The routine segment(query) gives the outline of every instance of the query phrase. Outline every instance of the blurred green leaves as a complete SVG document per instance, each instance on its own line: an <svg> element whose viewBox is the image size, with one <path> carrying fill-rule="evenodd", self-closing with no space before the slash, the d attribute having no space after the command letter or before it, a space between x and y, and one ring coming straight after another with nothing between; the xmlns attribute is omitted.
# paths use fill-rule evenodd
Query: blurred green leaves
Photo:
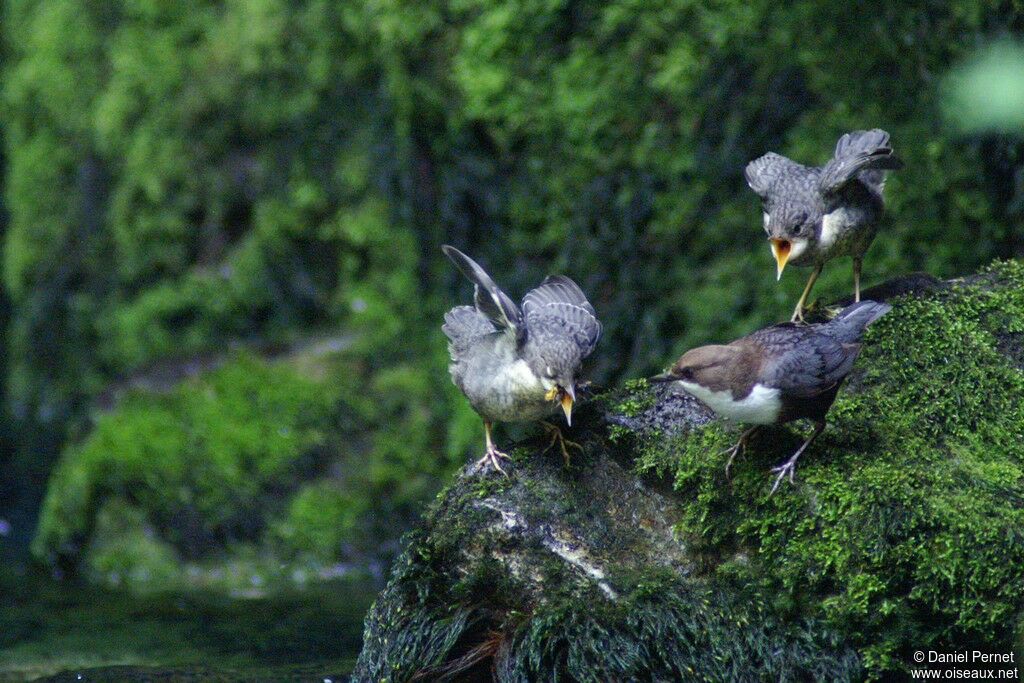
<svg viewBox="0 0 1024 683"><path fill-rule="evenodd" d="M1024 134L1024 43L1003 40L980 49L949 73L944 81L945 92L943 110L948 121L962 131L970 133L1008 133L1020 135Z"/></svg>

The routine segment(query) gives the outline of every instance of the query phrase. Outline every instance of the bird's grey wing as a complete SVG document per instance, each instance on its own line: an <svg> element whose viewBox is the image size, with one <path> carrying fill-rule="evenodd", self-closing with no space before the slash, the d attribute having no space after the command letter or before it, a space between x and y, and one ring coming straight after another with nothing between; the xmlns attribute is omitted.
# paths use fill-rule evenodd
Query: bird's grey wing
<svg viewBox="0 0 1024 683"><path fill-rule="evenodd" d="M834 157L823 167L819 182L819 189L826 194L837 193L844 185L857 178L880 191L883 184L886 171L902 168L903 163L889 145L889 134L879 128L868 131L853 131L842 136L837 143Z"/></svg>
<svg viewBox="0 0 1024 683"><path fill-rule="evenodd" d="M581 358L589 355L596 346L602 330L601 323L597 320L595 310L576 283L566 276L549 276L536 288L527 293L523 301L523 310L527 328L532 329L543 327L546 331L559 330L570 336L581 350Z"/></svg>
<svg viewBox="0 0 1024 683"><path fill-rule="evenodd" d="M831 337L806 328L781 325L760 331L755 338L771 359L761 368L761 377L767 383L792 396L809 398L834 388L851 370L860 350L860 344L844 344Z"/></svg>
<svg viewBox="0 0 1024 683"><path fill-rule="evenodd" d="M467 278L474 283L475 289L474 299L476 307L497 329L506 329L513 333L518 341L522 341L526 331L522 324L522 317L518 307L494 282L484 269L469 257L457 249L448 245L443 245L442 250Z"/></svg>
<svg viewBox="0 0 1024 683"><path fill-rule="evenodd" d="M748 184L753 191L763 198L767 198L772 192L780 180L802 175L807 168L788 158L773 152L770 152L750 162L746 167L744 173Z"/></svg>
<svg viewBox="0 0 1024 683"><path fill-rule="evenodd" d="M463 357L477 339L496 332L496 328L485 316L472 306L460 306L452 309L445 314L445 321L442 326L442 330L449 340L449 353L452 360L456 361Z"/></svg>
<svg viewBox="0 0 1024 683"><path fill-rule="evenodd" d="M549 276L536 288L528 292L523 299L523 308L524 312L531 308L535 308L552 303L567 303L576 305L583 308L592 315L596 315L595 310L577 284L572 279L558 274L557 276Z"/></svg>

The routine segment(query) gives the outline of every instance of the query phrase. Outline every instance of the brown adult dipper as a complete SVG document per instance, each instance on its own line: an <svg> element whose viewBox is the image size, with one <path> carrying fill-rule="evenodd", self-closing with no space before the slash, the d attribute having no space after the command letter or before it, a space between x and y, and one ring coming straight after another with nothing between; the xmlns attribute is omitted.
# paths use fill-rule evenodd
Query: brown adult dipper
<svg viewBox="0 0 1024 683"><path fill-rule="evenodd" d="M486 448L478 466L488 464L504 474L499 459L509 457L494 446L491 434L492 422L542 420L561 408L569 425L576 394L576 379L583 361L595 348L602 329L594 309L578 286L566 276L549 276L537 287L526 294L520 308L495 283L482 267L465 254L446 244L442 250L474 285L474 306L458 306L447 312L442 330L449 340L450 372L453 381L462 391L484 422ZM557 427L550 425L553 432L552 446L557 439L568 464L566 441Z"/></svg>
<svg viewBox="0 0 1024 683"><path fill-rule="evenodd" d="M824 263L834 258L847 255L853 258L854 300L860 301L860 276L863 256L874 239L884 206L882 194L887 171L901 168L903 164L889 146L889 134L882 130L848 132L838 140L833 158L822 167L808 167L775 153L769 153L749 163L744 171L748 184L763 200L764 227L777 263L777 277L780 278L787 263L799 266L812 266L813 270L792 317L792 321L803 320L803 308Z"/></svg>
<svg viewBox="0 0 1024 683"><path fill-rule="evenodd" d="M737 422L756 425L745 431L730 452L726 472L737 454L742 451L751 435L762 425L783 423L802 418L811 419L815 424L814 431L791 457L771 471L778 474L771 490L773 494L787 473L792 484L797 460L824 429L826 414L834 401L841 384L852 368L861 348L860 341L866 326L892 309L888 304L865 301L849 306L830 322L809 325L784 323L765 328L725 345L703 346L686 352L669 371L652 379L667 382L674 381L721 416Z"/></svg>

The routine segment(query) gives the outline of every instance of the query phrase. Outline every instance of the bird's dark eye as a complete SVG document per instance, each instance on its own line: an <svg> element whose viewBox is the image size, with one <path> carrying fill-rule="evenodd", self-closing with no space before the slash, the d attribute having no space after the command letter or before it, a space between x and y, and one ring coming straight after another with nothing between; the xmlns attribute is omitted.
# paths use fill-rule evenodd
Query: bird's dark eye
<svg viewBox="0 0 1024 683"><path fill-rule="evenodd" d="M545 369L545 373L546 377L552 379L557 375L551 366L547 366Z"/></svg>

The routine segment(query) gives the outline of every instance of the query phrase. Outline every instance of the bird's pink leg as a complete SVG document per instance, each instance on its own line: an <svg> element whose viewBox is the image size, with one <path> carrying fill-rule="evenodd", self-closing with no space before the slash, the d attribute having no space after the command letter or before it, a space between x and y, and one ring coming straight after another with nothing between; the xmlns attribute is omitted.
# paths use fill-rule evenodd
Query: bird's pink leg
<svg viewBox="0 0 1024 683"><path fill-rule="evenodd" d="M771 473L778 473L769 495L772 495L777 489L784 477L788 474L790 484L794 483L795 468L796 462L802 454L815 440L825 428L826 423L823 421L815 424L815 428L813 432L795 453L786 461L780 465L771 469Z"/></svg>
<svg viewBox="0 0 1024 683"><path fill-rule="evenodd" d="M736 456L744 451L747 443L752 436L760 427L760 425L756 425L743 432L735 445L718 454L730 453L725 469L726 478L729 479L729 470Z"/></svg>
<svg viewBox="0 0 1024 683"><path fill-rule="evenodd" d="M498 450L494 445L491 432L492 426L491 422L485 420L484 425L485 429L486 449L484 456L476 462L476 467L484 467L489 465L507 477L509 476L500 465L500 459L511 459L508 455Z"/></svg>

